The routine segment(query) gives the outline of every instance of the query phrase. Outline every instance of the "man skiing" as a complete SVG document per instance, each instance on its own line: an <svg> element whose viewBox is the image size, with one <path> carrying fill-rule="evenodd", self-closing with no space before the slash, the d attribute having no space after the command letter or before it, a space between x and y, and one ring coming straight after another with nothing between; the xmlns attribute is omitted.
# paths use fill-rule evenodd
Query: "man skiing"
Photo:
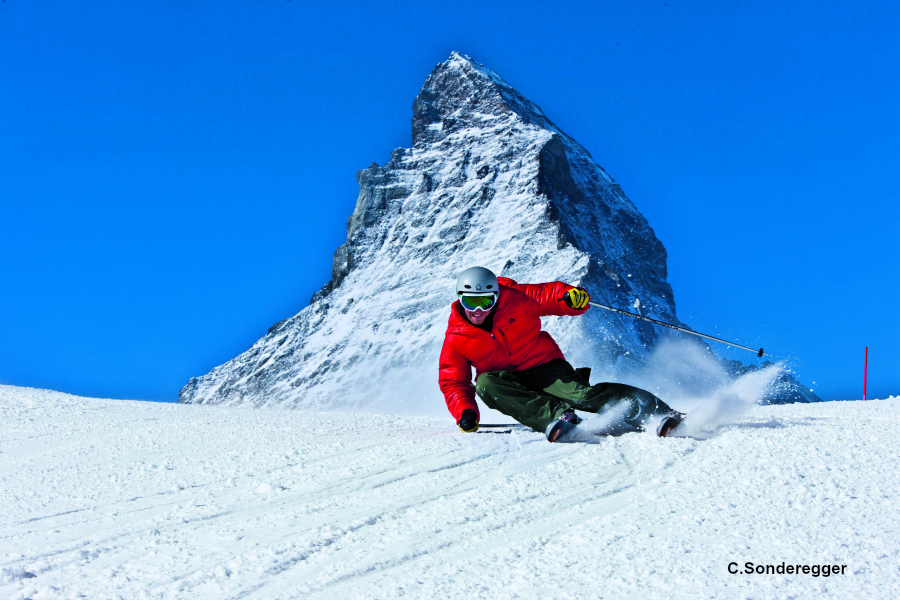
<svg viewBox="0 0 900 600"><path fill-rule="evenodd" d="M546 433L548 441L555 442L581 421L574 409L595 413L616 403L623 411L622 424L630 430L640 431L651 416L661 416L657 434L664 437L681 422L681 415L651 393L628 385L613 383L588 384L589 369L575 370L567 361L556 343L548 333L541 330L540 316L578 316L588 311L589 294L583 289L559 282L535 284L520 284L508 278L498 278L487 268L473 267L462 272L457 279L457 300L453 303L439 363L439 383L450 411L462 431L473 432L478 430L479 414L475 393L489 407L510 416L526 426ZM472 386L471 369L476 368L476 383Z"/></svg>

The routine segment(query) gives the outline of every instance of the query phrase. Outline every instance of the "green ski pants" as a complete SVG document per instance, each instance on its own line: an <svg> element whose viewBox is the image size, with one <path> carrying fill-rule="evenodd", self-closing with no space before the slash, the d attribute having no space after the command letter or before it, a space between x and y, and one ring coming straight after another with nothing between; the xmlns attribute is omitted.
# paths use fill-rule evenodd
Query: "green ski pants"
<svg viewBox="0 0 900 600"><path fill-rule="evenodd" d="M542 432L567 409L596 413L607 407L619 406L624 402L623 431L642 431L644 422L649 416L671 412L671 408L650 392L629 385L614 383L600 383L590 387L588 369L576 370L564 359L555 359L543 365L524 371L497 371L481 373L476 380L476 392L487 406L511 417L520 423Z"/></svg>

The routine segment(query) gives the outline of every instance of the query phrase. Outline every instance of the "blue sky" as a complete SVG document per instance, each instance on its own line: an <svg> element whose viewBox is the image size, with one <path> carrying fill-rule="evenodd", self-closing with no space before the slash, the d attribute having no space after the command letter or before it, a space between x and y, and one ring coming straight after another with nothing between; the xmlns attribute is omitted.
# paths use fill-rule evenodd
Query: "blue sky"
<svg viewBox="0 0 900 600"><path fill-rule="evenodd" d="M431 69L456 49L499 73L591 152L647 218L666 248L679 318L697 330L772 351L824 399L861 398L864 347L869 346L869 397L900 393L900 283L900 8L891 2L569 2L553 8L546 2L33 2L5 0L0 9L0 383L47 388L90 396L174 401L182 384L246 350L270 325L299 311L330 277L331 256L346 235L345 223L356 201L356 170L388 160L392 148L411 146L411 103ZM755 360L748 352L724 350L727 357Z"/></svg>

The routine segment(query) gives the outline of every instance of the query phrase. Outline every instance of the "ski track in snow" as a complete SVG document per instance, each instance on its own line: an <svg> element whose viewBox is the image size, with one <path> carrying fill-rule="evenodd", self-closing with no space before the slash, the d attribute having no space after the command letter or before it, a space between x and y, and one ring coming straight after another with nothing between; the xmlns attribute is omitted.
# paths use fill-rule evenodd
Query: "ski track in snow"
<svg viewBox="0 0 900 600"><path fill-rule="evenodd" d="M548 444L534 432L460 434L451 419L378 414L309 412L89 399L40 390L0 386L0 517L0 597L5 598L411 598L888 598L900 596L900 527L897 516L899 468L895 456L900 399L756 407L710 439L658 438L646 433L596 439L597 443ZM731 575L731 563L847 565L844 575Z"/></svg>

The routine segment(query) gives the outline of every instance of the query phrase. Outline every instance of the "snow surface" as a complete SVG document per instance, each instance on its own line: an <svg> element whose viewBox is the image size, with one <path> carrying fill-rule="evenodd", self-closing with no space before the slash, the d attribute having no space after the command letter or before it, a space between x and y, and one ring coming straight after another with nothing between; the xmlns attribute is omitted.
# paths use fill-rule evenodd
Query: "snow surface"
<svg viewBox="0 0 900 600"><path fill-rule="evenodd" d="M705 438L656 438L648 433L593 438L593 443L549 444L534 432L461 434L448 418L333 412L329 413L89 399L34 389L0 386L0 519L0 597L5 598L479 598L888 598L900 596L900 536L896 423L900 422L900 399L752 407ZM843 575L729 575L729 562L758 564L845 565Z"/></svg>

